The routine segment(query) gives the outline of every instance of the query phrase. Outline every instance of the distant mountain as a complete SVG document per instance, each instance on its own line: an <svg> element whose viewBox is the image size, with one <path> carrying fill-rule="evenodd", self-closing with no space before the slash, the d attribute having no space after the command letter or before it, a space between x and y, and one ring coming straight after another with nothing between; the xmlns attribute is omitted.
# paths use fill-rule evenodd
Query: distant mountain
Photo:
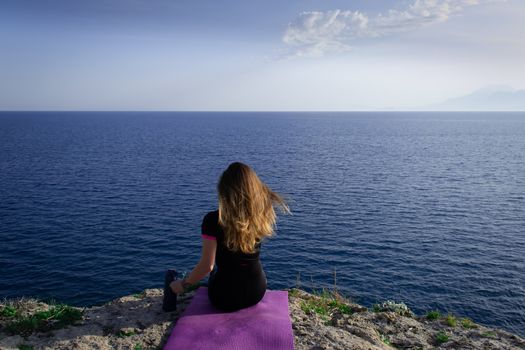
<svg viewBox="0 0 525 350"><path fill-rule="evenodd" d="M432 109L441 110L454 110L467 111L471 110L476 111L525 111L525 90L518 90L508 86L502 86L496 85L494 86L490 86L477 90L470 94L463 96L449 99L439 104L432 106Z"/></svg>

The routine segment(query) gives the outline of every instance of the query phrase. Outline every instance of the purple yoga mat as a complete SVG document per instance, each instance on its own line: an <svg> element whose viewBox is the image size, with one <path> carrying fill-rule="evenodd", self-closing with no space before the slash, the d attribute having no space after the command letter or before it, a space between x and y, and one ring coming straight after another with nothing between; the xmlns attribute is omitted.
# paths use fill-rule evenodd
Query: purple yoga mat
<svg viewBox="0 0 525 350"><path fill-rule="evenodd" d="M206 287L200 287L197 291L191 302L177 322L164 348L166 350L202 349L255 350L294 350L293 335L288 306L288 293L284 291L275 291L267 290L262 300L256 305L234 312L223 312L212 306L209 300Z"/></svg>

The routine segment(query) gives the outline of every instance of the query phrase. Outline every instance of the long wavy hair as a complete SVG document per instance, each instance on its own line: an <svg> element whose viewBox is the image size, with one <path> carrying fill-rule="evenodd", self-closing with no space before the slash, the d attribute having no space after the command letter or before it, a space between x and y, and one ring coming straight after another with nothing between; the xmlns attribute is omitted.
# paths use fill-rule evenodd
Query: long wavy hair
<svg viewBox="0 0 525 350"><path fill-rule="evenodd" d="M274 192L264 183L260 179L252 168L240 162L234 162L223 172L217 186L219 202L219 224L225 232L225 244L231 251L240 251L244 253L254 253L256 244L265 238L273 235L276 222L276 216L274 205L280 207L284 213L291 213L289 208L282 196Z"/></svg>

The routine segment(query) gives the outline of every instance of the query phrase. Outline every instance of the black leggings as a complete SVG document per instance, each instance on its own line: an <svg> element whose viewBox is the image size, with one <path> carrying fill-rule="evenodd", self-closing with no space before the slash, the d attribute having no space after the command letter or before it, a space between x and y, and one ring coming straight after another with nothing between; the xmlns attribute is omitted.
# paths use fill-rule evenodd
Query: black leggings
<svg viewBox="0 0 525 350"><path fill-rule="evenodd" d="M210 276L208 284L208 295L211 302L215 307L223 311L234 311L255 305L263 298L267 287L267 283L266 276L261 265L257 260L257 263L241 268L226 268L213 270Z"/></svg>

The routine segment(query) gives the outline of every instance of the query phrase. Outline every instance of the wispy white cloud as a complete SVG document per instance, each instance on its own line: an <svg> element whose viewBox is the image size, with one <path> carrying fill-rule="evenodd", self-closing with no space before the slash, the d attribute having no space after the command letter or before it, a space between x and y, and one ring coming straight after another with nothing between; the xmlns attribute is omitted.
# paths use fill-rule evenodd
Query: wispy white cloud
<svg viewBox="0 0 525 350"><path fill-rule="evenodd" d="M321 56L325 54L349 51L357 39L364 38L378 38L393 35L397 33L410 31L428 25L447 21L452 16L460 13L467 7L492 2L503 2L507 0L416 0L403 10L391 9L372 17L359 11L345 10L315 11L302 12L293 22L289 24L282 38L283 42L288 45L293 56Z"/></svg>
<svg viewBox="0 0 525 350"><path fill-rule="evenodd" d="M321 55L325 52L330 51L345 51L350 49L350 42L354 39L366 33L368 26L368 17L358 11L350 11L334 10L325 12L315 11L301 13L297 19L289 25L283 37L283 42L297 49L296 53L300 55L303 53L311 55L314 54Z"/></svg>

